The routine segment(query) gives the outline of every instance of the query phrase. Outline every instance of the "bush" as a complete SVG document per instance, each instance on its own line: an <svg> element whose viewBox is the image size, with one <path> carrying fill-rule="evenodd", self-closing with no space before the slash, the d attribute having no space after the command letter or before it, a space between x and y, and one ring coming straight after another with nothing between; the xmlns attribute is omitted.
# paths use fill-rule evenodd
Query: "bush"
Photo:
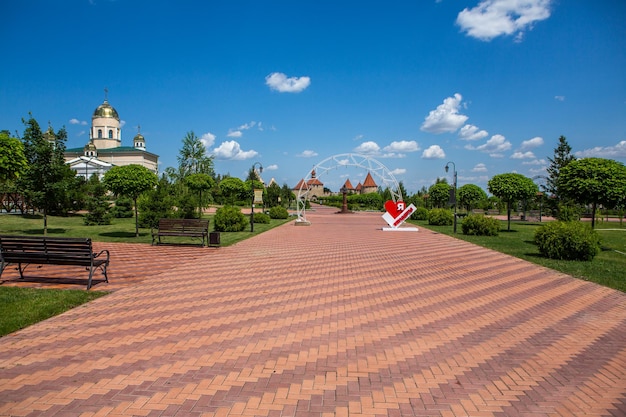
<svg viewBox="0 0 626 417"><path fill-rule="evenodd" d="M415 220L427 220L429 215L429 210L424 207L418 207L411 215L410 219Z"/></svg>
<svg viewBox="0 0 626 417"><path fill-rule="evenodd" d="M578 207L572 205L564 204L560 204L558 207L557 216L557 220L565 222L575 221L580 220L580 211Z"/></svg>
<svg viewBox="0 0 626 417"><path fill-rule="evenodd" d="M536 230L534 239L539 248L540 254L548 258L566 260L574 260L589 261L593 259L600 249L599 236L589 225L578 221L566 222L556 221L545 224Z"/></svg>
<svg viewBox="0 0 626 417"><path fill-rule="evenodd" d="M272 219L287 219L289 216L288 210L281 206L276 206L269 209L269 217Z"/></svg>
<svg viewBox="0 0 626 417"><path fill-rule="evenodd" d="M232 206L224 206L216 211L214 219L215 230L222 232L238 232L244 230L248 223L248 218L241 212L240 208Z"/></svg>
<svg viewBox="0 0 626 417"><path fill-rule="evenodd" d="M462 231L464 235L491 236L498 236L500 229L500 221L494 218L478 214L469 214L463 221L461 225Z"/></svg>
<svg viewBox="0 0 626 417"><path fill-rule="evenodd" d="M270 217L266 214L261 212L259 213L254 213L254 223L265 224L269 224L270 222Z"/></svg>
<svg viewBox="0 0 626 417"><path fill-rule="evenodd" d="M448 225L452 225L454 221L454 216L452 212L447 209L437 208L430 210L428 217L428 225L436 225L441 226Z"/></svg>
<svg viewBox="0 0 626 417"><path fill-rule="evenodd" d="M131 198L125 197L120 197L116 199L114 205L110 210L111 215L116 218L130 218L134 216L133 206L133 202Z"/></svg>

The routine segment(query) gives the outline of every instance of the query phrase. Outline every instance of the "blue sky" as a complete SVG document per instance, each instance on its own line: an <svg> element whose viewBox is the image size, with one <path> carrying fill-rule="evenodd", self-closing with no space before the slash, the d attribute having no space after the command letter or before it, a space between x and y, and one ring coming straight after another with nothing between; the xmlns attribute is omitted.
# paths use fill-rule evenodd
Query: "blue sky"
<svg viewBox="0 0 626 417"><path fill-rule="evenodd" d="M298 1L20 0L1 1L0 41L3 64L0 73L0 129L23 132L22 120L31 112L44 128L49 121L55 129L65 125L69 133L68 147L82 147L87 141L92 112L104 99L104 88L123 122L123 145L130 146L140 124L149 151L160 155L161 170L176 165L182 138L191 130L201 137L214 158L217 173L243 177L255 161L264 165L263 177L293 186L323 159L350 152L369 155L387 167L411 193L434 183L437 177L453 178L443 170L449 160L456 164L459 186L471 182L486 189L489 177L506 172L518 172L531 177L542 175L561 135L566 136L576 156L599 156L626 162L626 3L622 0L530 0ZM331 190L337 191L348 175L354 185L364 178L366 171L345 169L327 172L321 179Z"/></svg>

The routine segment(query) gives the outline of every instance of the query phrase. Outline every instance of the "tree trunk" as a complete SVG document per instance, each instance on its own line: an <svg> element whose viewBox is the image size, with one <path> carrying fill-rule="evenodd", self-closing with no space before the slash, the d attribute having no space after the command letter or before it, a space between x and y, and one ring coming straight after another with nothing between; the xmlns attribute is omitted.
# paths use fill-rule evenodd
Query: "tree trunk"
<svg viewBox="0 0 626 417"><path fill-rule="evenodd" d="M591 224L593 230L595 227L596 208L596 203L594 202L592 205L592 222Z"/></svg>
<svg viewBox="0 0 626 417"><path fill-rule="evenodd" d="M138 224L138 215L137 202L137 198L134 198L135 219L136 233L135 237L139 237Z"/></svg>
<svg viewBox="0 0 626 417"><path fill-rule="evenodd" d="M511 204L510 202L511 201L507 202L507 216L508 226L507 231L511 232L510 231L511 221Z"/></svg>
<svg viewBox="0 0 626 417"><path fill-rule="evenodd" d="M48 209L44 208L43 213L43 220L44 224L43 231L43 235L46 236L47 234L47 210Z"/></svg>

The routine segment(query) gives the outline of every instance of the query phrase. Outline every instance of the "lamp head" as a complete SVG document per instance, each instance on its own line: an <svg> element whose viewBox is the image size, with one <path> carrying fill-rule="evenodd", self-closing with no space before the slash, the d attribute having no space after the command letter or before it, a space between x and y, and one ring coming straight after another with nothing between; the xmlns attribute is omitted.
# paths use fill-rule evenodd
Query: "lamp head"
<svg viewBox="0 0 626 417"><path fill-rule="evenodd" d="M447 164L445 167L445 172L447 173L449 171L449 167Z"/></svg>

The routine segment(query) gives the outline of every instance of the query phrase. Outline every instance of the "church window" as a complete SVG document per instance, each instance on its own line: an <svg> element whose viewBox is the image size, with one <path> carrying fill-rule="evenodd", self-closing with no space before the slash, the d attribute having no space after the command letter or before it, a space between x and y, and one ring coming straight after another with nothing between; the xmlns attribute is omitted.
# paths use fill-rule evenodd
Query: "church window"
<svg viewBox="0 0 626 417"><path fill-rule="evenodd" d="M113 137L113 131L111 130L109 130L108 137L110 139L114 138Z"/></svg>
<svg viewBox="0 0 626 417"><path fill-rule="evenodd" d="M102 138L102 130L100 129L98 129L98 138Z"/></svg>

